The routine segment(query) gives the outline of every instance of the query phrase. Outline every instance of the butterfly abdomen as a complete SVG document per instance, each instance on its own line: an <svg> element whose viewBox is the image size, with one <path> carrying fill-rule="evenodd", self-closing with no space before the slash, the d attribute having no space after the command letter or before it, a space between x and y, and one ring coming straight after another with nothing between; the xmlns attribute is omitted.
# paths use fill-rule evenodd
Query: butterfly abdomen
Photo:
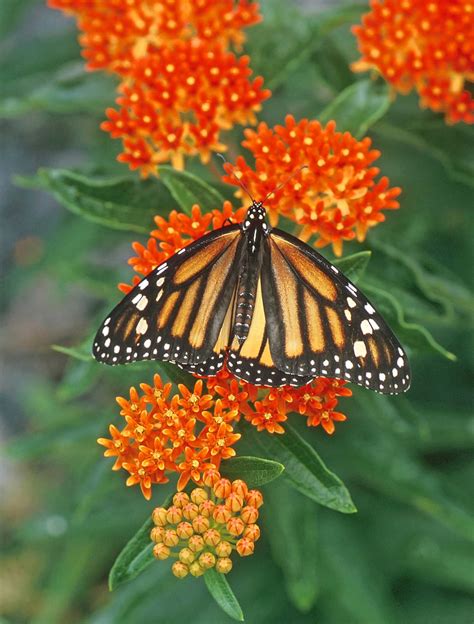
<svg viewBox="0 0 474 624"><path fill-rule="evenodd" d="M243 260L238 282L233 329L233 334L241 344L247 338L253 316L255 304L257 287L261 269L262 261L262 248L260 244L256 249L252 248L253 233L253 227L251 233L252 238L247 241L248 245Z"/></svg>

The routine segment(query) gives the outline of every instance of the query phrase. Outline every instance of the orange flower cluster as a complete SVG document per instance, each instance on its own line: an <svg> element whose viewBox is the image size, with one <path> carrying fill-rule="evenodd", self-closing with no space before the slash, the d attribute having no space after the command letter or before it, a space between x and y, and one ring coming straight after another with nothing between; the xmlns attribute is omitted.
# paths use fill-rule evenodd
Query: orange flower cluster
<svg viewBox="0 0 474 624"><path fill-rule="evenodd" d="M413 87L419 92L422 106L445 114L447 123L464 122L474 124L474 100L465 82L474 80L474 5L471 0L372 0L370 13L363 16L362 25L353 27L353 31L357 38L362 58L351 66L354 71L376 70L401 93L408 93Z"/></svg>
<svg viewBox="0 0 474 624"><path fill-rule="evenodd" d="M231 184L237 184L234 175L240 179L256 199L266 198L265 205L269 212L272 225L276 225L280 215L289 218L301 226L298 237L307 242L313 235L317 236L316 247L322 247L331 243L336 256L342 255L343 240L352 240L356 235L359 241L363 241L368 229L385 220L383 210L399 208L399 203L395 200L401 191L398 187L389 188L389 179L385 177L375 180L380 170L371 164L381 155L379 151L371 149L371 140L367 137L359 141L349 133L336 132L335 121L330 121L324 129L318 121L304 119L297 123L292 116L287 115L284 126L280 125L270 129L266 123L260 123L257 130L246 129L242 145L251 151L256 166L250 166L242 156L238 158L235 167L226 165L227 176L222 179ZM236 193L240 198L243 193L241 189Z"/></svg>
<svg viewBox="0 0 474 624"><path fill-rule="evenodd" d="M183 384L178 385L179 392L171 397L172 383L164 384L157 373L151 386L142 382L140 394L134 387L130 388L129 399L118 397L117 401L121 408L120 414L125 420L125 425L121 430L113 425L109 426L110 438L99 438L98 443L106 448L104 456L117 458L112 470L125 469L129 474L127 486L139 484L145 498L151 499L152 485L168 482L168 473L179 473L178 490L182 490L190 480L201 486L205 470L218 470L222 461L236 455L233 446L242 436L233 429L242 416L260 431L283 434L281 423L286 421L288 412L296 412L306 417L308 426L321 426L329 435L335 431L334 422L346 420L346 416L335 410L339 397L352 396L351 391L342 380L319 378L304 387L263 388L238 380L225 369L207 380L207 394L203 393L203 380L199 379L191 390Z"/></svg>
<svg viewBox="0 0 474 624"><path fill-rule="evenodd" d="M130 390L130 399L117 397L126 425L121 431L112 424L109 428L111 439L99 438L98 443L106 447L105 456L117 458L112 470L125 469L130 475L126 482L129 486L139 484L145 498L151 499L151 488L153 483L164 483L168 481L167 472L179 472L178 490L182 490L190 479L200 485L204 469L218 468L222 459L226 459L235 455L234 444L242 437L235 433L231 423L239 418L239 411L225 409L219 399L214 401L212 395L203 393L203 382L199 379L192 390L179 383L179 393L169 399L172 383L163 384L159 375L154 375L154 385L141 384L141 395L133 386Z"/></svg>
<svg viewBox="0 0 474 624"><path fill-rule="evenodd" d="M175 168L184 168L184 157L199 155L203 162L208 162L211 151L224 151L227 147L219 141L220 132L238 124L256 123L255 113L261 109L261 104L271 93L263 88L263 78L250 79L249 56L238 57L227 48L232 44L239 46L244 40L242 29L259 22L258 4L247 0L135 0L50 0L48 5L75 14L83 34L80 39L90 69L105 69L118 74L120 78L118 109L109 108L106 112L108 119L100 126L113 137L122 139L124 148L118 159L144 175L157 174L157 165L170 160Z"/></svg>
<svg viewBox="0 0 474 624"><path fill-rule="evenodd" d="M245 482L241 480L230 481L221 477L217 470L208 470L203 473L203 487L193 489L189 495L184 492L175 493L172 504L169 508L159 507L153 511L152 518L155 525L150 536L154 544L153 553L157 559L164 560L171 556L177 556L178 560L173 563L172 570L175 577L184 578L189 573L196 577L201 576L208 569L215 568L217 572L227 574L232 568L231 553L235 550L241 557L253 555L255 543L260 537L260 530L256 522L259 516L258 508L264 503L261 492L257 490L250 490Z"/></svg>
<svg viewBox="0 0 474 624"><path fill-rule="evenodd" d="M157 55L162 47L169 46L180 40L198 40L220 44L225 47L233 44L240 48L245 39L243 29L261 21L258 3L245 0L154 0L47 0L50 7L62 10L77 17L79 27L82 32L80 43L84 49L83 55L87 60L89 69L104 69L124 75L132 73L136 61L148 55Z"/></svg>
<svg viewBox="0 0 474 624"><path fill-rule="evenodd" d="M322 426L326 433L333 434L335 430L334 422L346 420L346 416L342 413L334 410L338 403L338 396L348 397L352 395L352 391L348 388L343 380L327 378L318 378L309 384L298 388L286 387L269 390L261 401L256 401L253 411L247 410L245 418L260 431L265 430L269 432L283 434L284 430L280 423L287 420L287 413L296 412L306 417L308 426Z"/></svg>

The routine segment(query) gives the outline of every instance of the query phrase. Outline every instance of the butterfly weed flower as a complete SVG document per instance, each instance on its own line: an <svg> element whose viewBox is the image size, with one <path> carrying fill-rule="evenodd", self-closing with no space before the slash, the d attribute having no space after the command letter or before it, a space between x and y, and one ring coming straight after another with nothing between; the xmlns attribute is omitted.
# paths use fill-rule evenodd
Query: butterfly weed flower
<svg viewBox="0 0 474 624"><path fill-rule="evenodd" d="M120 77L118 109L108 108L101 127L113 137L121 139L124 149L118 158L143 175L158 174L158 164L170 161L175 168L183 169L185 157L198 155L205 164L213 151L225 151L226 147L220 140L221 131L230 129L236 124L254 124L262 103L271 93L263 87L262 77L251 77L250 60L247 55L237 56L229 46L239 49L245 38L243 29L260 21L259 4L242 0L205 0L168 2L164 0L115 0L111 3L100 0L50 0L50 6L76 15L81 33L80 41L90 70L100 69L115 73Z"/></svg>
<svg viewBox="0 0 474 624"><path fill-rule="evenodd" d="M398 208L400 204L395 200L401 191L397 187L389 188L389 180L385 177L376 180L380 170L372 165L380 155L379 151L371 148L371 139L366 137L359 141L347 132L337 132L335 122L331 120L324 128L319 122L304 119L298 122L289 114L285 120L285 125L277 125L271 129L265 122L259 124L257 130L246 129L242 145L250 151L255 161L255 165L249 165L244 157L238 157L235 167L227 163L224 181L234 185L239 184L235 177L244 183L254 197L267 197L265 204L272 226L277 225L280 216L288 217L299 225L298 237L305 242L316 236L316 247L323 247L331 243L336 256L341 256L344 241L356 238L360 241L364 240L368 230L386 219L383 211ZM240 188L235 195L242 197L244 192ZM288 180L287 184L282 185L281 181Z"/></svg>
<svg viewBox="0 0 474 624"><path fill-rule="evenodd" d="M396 91L405 94L414 89L419 93L421 106L444 114L447 123L452 124L457 122L474 123L474 100L468 84L474 80L474 6L471 0L401 0L374 0L371 4L371 11L363 16L361 24L352 28L357 39L362 58L351 66L354 71L372 70L380 74Z"/></svg>
<svg viewBox="0 0 474 624"><path fill-rule="evenodd" d="M141 384L140 391L132 387L128 398L120 397L116 398L124 424L122 430L112 424L109 429L110 438L99 438L98 443L106 448L104 456L115 458L114 470L123 469L129 473L127 485L139 485L145 498L150 499L153 484L166 483L171 473L178 473L178 489L182 490L191 479L200 485L204 470L218 469L221 462L235 455L234 446L242 436L235 432L233 426L240 416L238 410L226 407L218 396L205 392L203 380L197 380L192 388L179 384L179 393L172 394L172 383L165 384L157 373L152 384Z"/></svg>
<svg viewBox="0 0 474 624"><path fill-rule="evenodd" d="M172 571L176 577L183 578L189 574L200 577L208 569L215 568L217 572L227 574L233 567L232 555L236 553L241 557L253 555L255 548L255 542L260 538L260 530L257 524L263 500L261 492L257 490L250 490L244 481L223 479L218 472L210 470L203 473L203 486L193 488L189 494L181 491L175 494L171 505L167 508L161 507L155 508L152 514L154 526L150 534L155 558L162 560L173 558Z"/></svg>
<svg viewBox="0 0 474 624"><path fill-rule="evenodd" d="M117 0L110 1L98 0L48 0L48 5L52 8L60 9L76 17L81 31L80 41L89 69L105 69L123 74L132 71L136 60L156 51L163 46L169 45L178 40L199 40L219 43L226 47L233 43L239 49L245 40L243 29L261 21L258 3L247 0L195 0L191 2L184 0Z"/></svg>

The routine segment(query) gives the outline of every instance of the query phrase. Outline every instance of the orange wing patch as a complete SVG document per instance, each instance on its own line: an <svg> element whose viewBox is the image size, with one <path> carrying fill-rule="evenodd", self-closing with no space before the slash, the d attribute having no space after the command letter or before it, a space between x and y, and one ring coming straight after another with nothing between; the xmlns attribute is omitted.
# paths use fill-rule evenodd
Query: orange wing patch
<svg viewBox="0 0 474 624"><path fill-rule="evenodd" d="M297 284L295 277L287 263L272 240L271 245L271 250L272 270L274 274L281 312L282 312L285 336L285 353L288 358L296 357L303 353L303 344L297 304Z"/></svg>
<svg viewBox="0 0 474 624"><path fill-rule="evenodd" d="M207 328L215 309L218 300L232 269L234 259L238 242L236 238L215 262L206 281L206 286L197 310L194 322L190 332L189 341L194 348L201 348L207 336Z"/></svg>
<svg viewBox="0 0 474 624"><path fill-rule="evenodd" d="M176 285L181 284L194 277L202 270L211 264L232 242L236 243L239 236L238 232L233 231L221 236L202 248L191 257L183 262L176 272L173 280Z"/></svg>
<svg viewBox="0 0 474 624"><path fill-rule="evenodd" d="M312 295L305 288L304 293L304 301L306 314L310 345L313 352L318 353L323 351L325 347L325 342L324 333L319 306Z"/></svg>
<svg viewBox="0 0 474 624"><path fill-rule="evenodd" d="M278 240L272 239L272 243L279 247L285 255L299 275L302 278L319 294L332 302L336 301L337 295L337 290L331 279L310 260L295 246L279 237ZM274 255L272 252L272 260L274 261Z"/></svg>
<svg viewBox="0 0 474 624"><path fill-rule="evenodd" d="M196 298L201 282L201 278L195 281L195 282L191 284L186 293L172 327L171 332L172 336L182 338L189 322L190 322L192 313L195 308Z"/></svg>
<svg viewBox="0 0 474 624"><path fill-rule="evenodd" d="M326 307L326 312L328 319L330 328L334 343L338 348L342 349L344 346L344 329L338 314L335 310L329 307Z"/></svg>

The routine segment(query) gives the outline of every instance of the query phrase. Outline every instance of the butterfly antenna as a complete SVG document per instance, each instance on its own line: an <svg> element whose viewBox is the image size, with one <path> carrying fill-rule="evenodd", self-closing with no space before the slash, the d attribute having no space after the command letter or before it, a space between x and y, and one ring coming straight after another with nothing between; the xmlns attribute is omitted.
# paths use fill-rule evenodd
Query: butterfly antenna
<svg viewBox="0 0 474 624"><path fill-rule="evenodd" d="M308 165L303 165L300 167L291 174L281 183L276 186L273 190L269 192L266 196L261 202L262 204L273 194L282 188L294 177L301 171L304 169L308 168Z"/></svg>
<svg viewBox="0 0 474 624"><path fill-rule="evenodd" d="M230 171L231 175L234 177L238 184L250 198L253 204L255 204L256 203L253 197L248 189L242 180L240 180L238 176L237 176L232 168ZM224 164L230 164L228 160L225 158L223 154L219 153L215 154L223 160Z"/></svg>

